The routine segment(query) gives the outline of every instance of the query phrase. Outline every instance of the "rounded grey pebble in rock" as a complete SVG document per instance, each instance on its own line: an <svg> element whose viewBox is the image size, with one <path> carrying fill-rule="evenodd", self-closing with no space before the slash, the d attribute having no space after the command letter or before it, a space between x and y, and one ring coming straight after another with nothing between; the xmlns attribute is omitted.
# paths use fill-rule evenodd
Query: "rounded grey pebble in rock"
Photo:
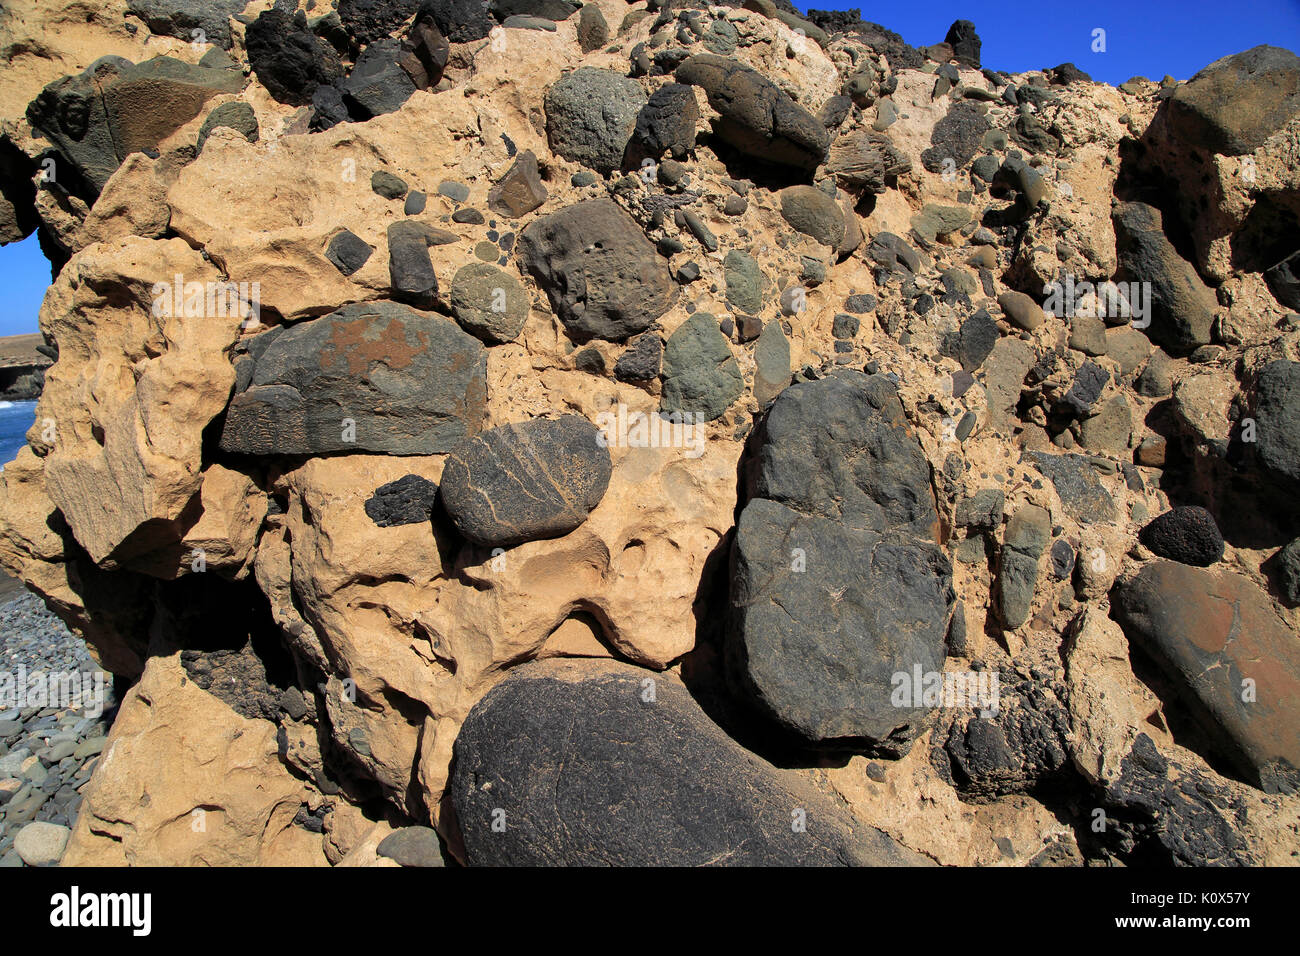
<svg viewBox="0 0 1300 956"><path fill-rule="evenodd" d="M711 421L721 416L743 392L744 380L726 339L719 330L715 318L709 313L697 312L672 333L665 348L663 370L662 412L702 415L704 421Z"/></svg>
<svg viewBox="0 0 1300 956"><path fill-rule="evenodd" d="M502 27L508 29L519 29L549 32L557 32L557 27L555 21L542 17L523 15L511 15L502 22Z"/></svg>
<svg viewBox="0 0 1300 956"><path fill-rule="evenodd" d="M441 491L443 504L456 527L468 539L489 547L508 547L527 541L563 536L581 525L603 498L613 469L608 449L601 444L601 432L590 422L573 414L554 419L540 419L493 428L460 443L448 457L442 474Z"/></svg>
<svg viewBox="0 0 1300 956"><path fill-rule="evenodd" d="M781 214L790 227L824 245L838 247L844 235L845 225L843 211L833 198L815 187L804 185L796 185L783 190L779 193Z"/></svg>
<svg viewBox="0 0 1300 956"><path fill-rule="evenodd" d="M967 411L961 418L956 427L955 433L958 440L964 442L973 431L977 421L977 416L975 412L971 411Z"/></svg>
<svg viewBox="0 0 1300 956"><path fill-rule="evenodd" d="M579 351L575 357L574 366L576 370L595 375L604 375L606 368L604 357L596 347L589 347Z"/></svg>
<svg viewBox="0 0 1300 956"><path fill-rule="evenodd" d="M70 833L68 827L42 822L27 823L17 834L14 841L14 849L22 860L30 866L50 866L56 864L63 855Z"/></svg>
<svg viewBox="0 0 1300 956"><path fill-rule="evenodd" d="M490 344L497 344L512 341L518 336L528 316L531 302L521 282L513 275L494 265L486 263L472 263L461 268L453 277L450 298L452 311L458 322L466 331Z"/></svg>
<svg viewBox="0 0 1300 956"><path fill-rule="evenodd" d="M444 867L444 862L437 833L430 827L413 826L395 830L382 840L376 848L376 855L392 859L405 867Z"/></svg>
<svg viewBox="0 0 1300 956"><path fill-rule="evenodd" d="M468 200L470 193L469 187L463 184L452 181L445 181L438 186L437 190L439 194L456 202L464 202Z"/></svg>
<svg viewBox="0 0 1300 956"><path fill-rule="evenodd" d="M763 278L761 270L757 263L751 256L738 250L731 250L724 259L724 268L727 303L740 312L755 314L761 311Z"/></svg>

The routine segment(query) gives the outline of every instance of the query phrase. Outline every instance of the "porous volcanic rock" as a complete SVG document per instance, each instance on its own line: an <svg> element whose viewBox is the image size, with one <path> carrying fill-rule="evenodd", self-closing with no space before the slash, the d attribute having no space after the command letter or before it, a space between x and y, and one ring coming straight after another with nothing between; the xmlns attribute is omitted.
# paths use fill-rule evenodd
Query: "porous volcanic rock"
<svg viewBox="0 0 1300 956"><path fill-rule="evenodd" d="M554 311L570 332L582 338L596 337L620 341L648 328L670 306L675 289L667 268L634 220L612 201L600 199L580 202L531 223L519 236L520 261L546 292Z"/></svg>
<svg viewBox="0 0 1300 956"><path fill-rule="evenodd" d="M1173 91L1165 106L1172 129L1185 141L1224 155L1237 155L1253 152L1300 111L1300 58L1292 51L1274 46L1260 45L1243 52L1216 60Z"/></svg>
<svg viewBox="0 0 1300 956"><path fill-rule="evenodd" d="M1173 509L1155 518L1143 528L1140 536L1143 543L1159 556L1190 565L1204 567L1214 564L1222 558L1224 549L1223 538L1212 515L1203 508L1196 506L1182 506Z"/></svg>
<svg viewBox="0 0 1300 956"><path fill-rule="evenodd" d="M547 91L545 105L548 138L552 149L564 157L606 174L620 168L640 112L647 103L645 94L638 83L613 71L584 67L564 77Z"/></svg>

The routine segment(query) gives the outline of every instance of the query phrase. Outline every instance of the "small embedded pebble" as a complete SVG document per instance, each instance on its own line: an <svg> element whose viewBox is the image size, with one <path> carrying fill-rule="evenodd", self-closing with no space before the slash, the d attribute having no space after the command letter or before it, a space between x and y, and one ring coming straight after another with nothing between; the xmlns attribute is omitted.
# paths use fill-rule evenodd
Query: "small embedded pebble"
<svg viewBox="0 0 1300 956"><path fill-rule="evenodd" d="M470 192L469 187L457 182L447 181L440 184L437 191L441 195L458 203L464 202L468 200Z"/></svg>
<svg viewBox="0 0 1300 956"><path fill-rule="evenodd" d="M388 199L398 199L406 195L408 187L402 179L386 171L381 170L376 172L372 175L371 182L372 190L377 194Z"/></svg>

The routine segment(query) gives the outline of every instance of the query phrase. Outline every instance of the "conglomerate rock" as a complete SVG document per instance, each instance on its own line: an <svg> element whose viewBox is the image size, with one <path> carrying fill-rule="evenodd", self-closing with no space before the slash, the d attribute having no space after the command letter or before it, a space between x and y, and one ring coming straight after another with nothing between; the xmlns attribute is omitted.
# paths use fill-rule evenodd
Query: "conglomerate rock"
<svg viewBox="0 0 1300 956"><path fill-rule="evenodd" d="M1074 66L998 73L968 20L920 50L854 11L797 13L786 3L347 0L334 9L160 0L10 1L0 11L0 243L38 233L56 274L38 317L48 369L27 444L0 474L0 564L40 595L120 681L123 701L69 842L64 862L153 864L914 863L1025 865L1294 863L1300 651L1297 250L1300 136L1294 54L1264 46L1212 63L1186 83L1095 83Z"/></svg>

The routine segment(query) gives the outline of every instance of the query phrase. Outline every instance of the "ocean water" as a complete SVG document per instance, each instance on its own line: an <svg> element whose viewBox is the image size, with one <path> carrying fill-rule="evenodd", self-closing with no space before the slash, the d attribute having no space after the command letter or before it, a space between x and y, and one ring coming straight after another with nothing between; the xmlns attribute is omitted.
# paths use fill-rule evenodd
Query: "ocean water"
<svg viewBox="0 0 1300 956"><path fill-rule="evenodd" d="M26 443L26 433L35 421L36 401L0 401L0 465L12 461L20 450Z"/></svg>

